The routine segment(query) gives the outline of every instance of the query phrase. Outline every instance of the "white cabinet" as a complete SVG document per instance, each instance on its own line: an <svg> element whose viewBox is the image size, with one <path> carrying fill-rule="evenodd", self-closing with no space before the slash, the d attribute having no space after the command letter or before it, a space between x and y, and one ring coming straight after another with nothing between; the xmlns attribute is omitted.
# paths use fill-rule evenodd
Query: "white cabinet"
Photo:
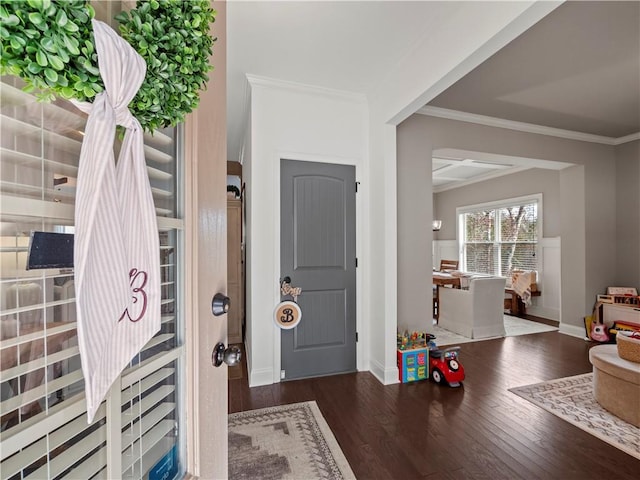
<svg viewBox="0 0 640 480"><path fill-rule="evenodd" d="M637 324L640 326L640 308L615 304L606 304L606 303L602 305L603 307L603 320L605 324L610 325L617 321L622 321Z"/></svg>

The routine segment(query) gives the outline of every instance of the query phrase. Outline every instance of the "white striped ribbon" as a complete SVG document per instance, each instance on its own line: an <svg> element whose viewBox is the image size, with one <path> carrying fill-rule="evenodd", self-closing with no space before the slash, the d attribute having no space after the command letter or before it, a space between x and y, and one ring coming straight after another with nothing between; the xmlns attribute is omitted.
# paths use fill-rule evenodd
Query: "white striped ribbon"
<svg viewBox="0 0 640 480"><path fill-rule="evenodd" d="M97 95L93 104L73 102L78 108L89 114L79 161L75 211L74 261L79 346L85 383L88 419L90 423L113 382L132 359L160 328L160 276L158 232L152 195L145 164L142 127L129 111L128 106L145 78L146 64L133 48L106 24L92 20L100 73L106 90ZM113 147L116 125L125 126L126 132L117 165L114 160Z"/></svg>

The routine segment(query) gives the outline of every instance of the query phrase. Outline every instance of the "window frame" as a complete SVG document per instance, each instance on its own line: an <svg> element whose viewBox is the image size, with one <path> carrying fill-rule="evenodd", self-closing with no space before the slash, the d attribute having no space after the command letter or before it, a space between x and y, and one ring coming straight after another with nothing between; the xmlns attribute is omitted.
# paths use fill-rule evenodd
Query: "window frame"
<svg viewBox="0 0 640 480"><path fill-rule="evenodd" d="M462 270L467 271L467 259L465 246L466 242L466 233L464 216L468 213L474 213L483 210L501 210L499 209L533 203L537 203L537 219L535 249L535 257L540 260L540 248L543 238L543 193L537 193L524 196L507 198L493 201L462 206L456 208L456 234L459 257ZM503 242L494 238L493 245L500 246ZM538 259L536 267L536 271L540 272L542 265ZM507 276L501 272L495 273L495 272L490 275ZM501 229L496 228L496 236ZM499 261L498 268L501 268Z"/></svg>

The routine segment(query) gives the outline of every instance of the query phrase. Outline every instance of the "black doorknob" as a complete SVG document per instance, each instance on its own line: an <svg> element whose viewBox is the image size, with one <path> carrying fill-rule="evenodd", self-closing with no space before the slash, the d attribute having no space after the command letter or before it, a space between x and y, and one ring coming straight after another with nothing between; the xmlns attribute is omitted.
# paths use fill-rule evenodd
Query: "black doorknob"
<svg viewBox="0 0 640 480"><path fill-rule="evenodd" d="M225 347L224 343L220 342L216 344L212 353L212 364L216 367L221 366L223 362L230 366L234 366L239 364L242 356L240 348L235 346Z"/></svg>
<svg viewBox="0 0 640 480"><path fill-rule="evenodd" d="M219 316L227 313L230 307L230 298L221 293L216 293L212 300L212 312L214 316Z"/></svg>

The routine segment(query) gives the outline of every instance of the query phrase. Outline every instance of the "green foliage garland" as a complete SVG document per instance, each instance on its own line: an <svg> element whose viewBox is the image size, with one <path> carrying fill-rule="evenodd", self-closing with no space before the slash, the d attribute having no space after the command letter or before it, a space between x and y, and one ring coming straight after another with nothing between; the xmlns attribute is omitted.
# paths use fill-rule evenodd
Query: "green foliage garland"
<svg viewBox="0 0 640 480"><path fill-rule="evenodd" d="M95 51L91 21L94 16L94 9L84 0L71 0L64 2L54 2L47 0L3 1L0 5L0 31L2 43L0 72L19 76L24 79L27 85L24 89L29 92L39 90L38 96L40 100L51 101L55 95L68 99L89 100L104 89L97 66L97 56Z"/></svg>
<svg viewBox="0 0 640 480"><path fill-rule="evenodd" d="M214 68L208 63L214 41L209 34L209 26L215 19L215 12L210 7L209 0L138 0L136 7L128 13L124 11L115 17L120 23L120 35L134 46L147 63L147 75L138 93L130 105L131 112L145 127L152 130L184 121L184 116L198 106L199 100L198 91L204 87L209 79L207 72Z"/></svg>
<svg viewBox="0 0 640 480"><path fill-rule="evenodd" d="M147 63L147 73L143 84L129 107L145 130L151 131L184 121L185 115L197 107L199 102L198 91L206 86L209 71L213 68L209 63L214 40L209 33L209 25L215 21L215 11L210 8L209 0L138 0L135 9L117 15L121 36L131 44ZM99 73L91 23L95 13L87 0L2 0L0 4L0 30L1 46L0 73L20 76L26 83L25 91L37 91L38 99L49 101L56 95L63 98L89 101L105 88Z"/></svg>

